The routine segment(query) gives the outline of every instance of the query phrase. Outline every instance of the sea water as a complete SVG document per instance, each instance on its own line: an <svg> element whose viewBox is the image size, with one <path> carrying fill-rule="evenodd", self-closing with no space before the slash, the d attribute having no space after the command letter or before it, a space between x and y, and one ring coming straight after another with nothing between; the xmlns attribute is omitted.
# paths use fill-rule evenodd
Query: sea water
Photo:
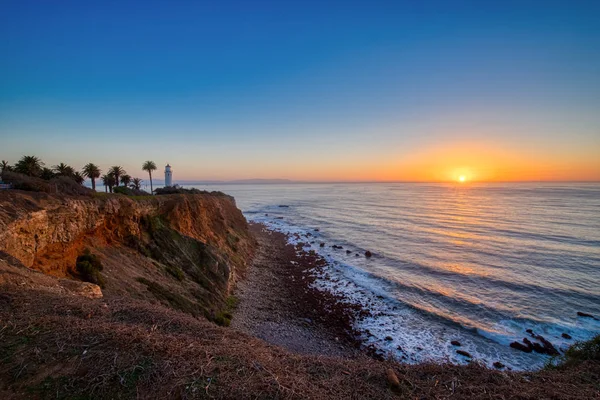
<svg viewBox="0 0 600 400"><path fill-rule="evenodd" d="M426 361L468 363L469 358L456 353L457 348L466 351L476 360L491 366L496 360L513 369L535 369L543 366L550 356L511 349L509 343L530 337L526 330L531 329L563 350L577 340L587 340L600 332L600 320L576 316L579 310L600 317L600 184L553 183L466 184L357 183L339 184L197 185L203 190L220 190L233 196L249 220L263 223L273 229L287 233L311 234L316 243L310 246L330 262L325 271L332 279L317 279L319 289L340 293L370 309L373 316L357 322L356 328L363 332L363 339L383 352L410 363ZM367 249L374 254L369 259L363 255ZM461 342L460 348L450 344L454 340ZM563 333L570 335L572 340L562 338ZM332 249L334 243L344 249Z"/></svg>

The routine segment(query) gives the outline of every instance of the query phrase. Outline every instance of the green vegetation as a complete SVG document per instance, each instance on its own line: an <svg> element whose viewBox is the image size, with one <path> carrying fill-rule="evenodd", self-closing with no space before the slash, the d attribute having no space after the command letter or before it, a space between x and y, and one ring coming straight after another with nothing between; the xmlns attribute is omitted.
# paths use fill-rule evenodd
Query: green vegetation
<svg viewBox="0 0 600 400"><path fill-rule="evenodd" d="M141 190L141 185L143 181L142 179L138 178L133 178L132 181L131 186L132 188L137 190Z"/></svg>
<svg viewBox="0 0 600 400"><path fill-rule="evenodd" d="M82 172L83 176L84 176L90 179L92 184L92 190L96 191L95 180L100 177L101 173L101 171L99 167L92 163L88 163L83 167Z"/></svg>
<svg viewBox="0 0 600 400"><path fill-rule="evenodd" d="M114 177L116 186L119 186L120 182L120 178L121 176L126 174L126 171L120 166L112 166L109 171L109 175L110 174Z"/></svg>
<svg viewBox="0 0 600 400"><path fill-rule="evenodd" d="M103 288L105 284L104 280L100 273L103 269L103 266L98 256L93 254L87 248L83 254L78 257L76 263L76 270L84 281L93 283L98 285Z"/></svg>
<svg viewBox="0 0 600 400"><path fill-rule="evenodd" d="M44 164L40 159L35 156L24 156L14 165L14 171L28 176L38 177L41 175Z"/></svg>
<svg viewBox="0 0 600 400"><path fill-rule="evenodd" d="M179 294L175 293L159 284L142 277L137 278L137 281L147 286L147 289L158 299L166 302L172 307L181 311L191 314L196 317L205 315L204 309L197 303L191 301Z"/></svg>
<svg viewBox="0 0 600 400"><path fill-rule="evenodd" d="M179 267L172 265L167 265L165 268L166 272L168 273L177 279L177 280L181 281L183 280L185 276L183 272Z"/></svg>
<svg viewBox="0 0 600 400"><path fill-rule="evenodd" d="M96 165L92 163L88 163L82 168L81 172L66 163L60 163L49 168L36 156L23 156L13 167L5 160L0 161L0 172L2 175L2 179L12 184L15 189L45 192L49 193L60 192L55 184L54 189L48 188L43 183L35 182L29 179L9 174L12 172L31 178L37 178L44 181L53 181L57 178L69 178L77 184L83 186L86 178L90 179L92 186L92 190L96 191L96 179L101 178L105 187L105 191L112 193L114 187L120 187L120 183L125 187L130 186L134 193L124 193L130 195L143 195L147 193L140 190L142 180L138 178L133 178L126 174L125 170L119 166L114 166L110 168L108 173L101 176L101 169ZM69 190L70 194L80 194L75 190ZM57 182L50 182L54 184Z"/></svg>
<svg viewBox="0 0 600 400"><path fill-rule="evenodd" d="M600 335L598 335L587 341L577 342L570 347L562 356L554 358L547 364L546 368L550 369L575 366L587 361L600 361Z"/></svg>
<svg viewBox="0 0 600 400"><path fill-rule="evenodd" d="M237 307L239 303L239 298L231 294L226 300L225 308L214 317L214 322L222 326L229 326L231 322L233 312Z"/></svg>
<svg viewBox="0 0 600 400"><path fill-rule="evenodd" d="M151 188L151 194L153 191L152 175L152 171L153 171L157 169L156 164L152 161L149 160L149 161L144 162L143 167L142 165L142 170L147 171L149 175L150 182Z"/></svg>

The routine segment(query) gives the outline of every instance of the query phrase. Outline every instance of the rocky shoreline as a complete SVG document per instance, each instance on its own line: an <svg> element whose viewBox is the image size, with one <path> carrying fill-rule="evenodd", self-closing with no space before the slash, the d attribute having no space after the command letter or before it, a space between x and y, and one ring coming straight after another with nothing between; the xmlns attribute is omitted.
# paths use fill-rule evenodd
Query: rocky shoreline
<svg viewBox="0 0 600 400"><path fill-rule="evenodd" d="M297 353L330 356L356 357L360 352L361 341L358 333L352 327L356 317L369 312L359 305L348 302L340 296L316 289L312 284L316 278L313 272L324 266L327 262L313 251L305 251L300 243L295 246L289 243L285 234L270 230L262 224L250 223L250 229L258 241L259 248L253 264L235 289L235 295L239 301L232 320L232 327Z"/></svg>
<svg viewBox="0 0 600 400"><path fill-rule="evenodd" d="M297 353L352 357L361 353L380 360L391 357L385 351L372 344L366 345L371 334L368 330L357 331L355 322L372 315L371 311L359 303L351 301L340 294L318 289L315 283L317 279L331 280L328 274L323 272L328 264L326 260L310 247L316 246L324 247L326 243L313 240L310 233L305 235L280 233L260 223L250 223L250 230L259 242L258 254L246 277L239 282L236 292L240 302L231 326L273 344L278 345ZM557 347L540 335L527 328L530 339L524 337L523 342L512 342L509 347L527 353L533 352L553 356L561 355ZM474 356L462 349L460 341L452 340L451 344L457 354L464 356L470 362ZM511 369L496 359L490 366L502 370ZM332 245L332 249L343 249L342 245ZM569 335L563 333L563 338L572 339ZM372 253L368 251L364 256L369 257ZM385 340L393 340L388 336Z"/></svg>

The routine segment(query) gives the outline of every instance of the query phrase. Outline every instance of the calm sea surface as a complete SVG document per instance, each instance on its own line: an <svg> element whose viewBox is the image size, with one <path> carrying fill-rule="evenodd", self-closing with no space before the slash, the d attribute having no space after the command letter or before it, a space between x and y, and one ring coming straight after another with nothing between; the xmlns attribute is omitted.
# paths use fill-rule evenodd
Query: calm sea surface
<svg viewBox="0 0 600 400"><path fill-rule="evenodd" d="M322 280L319 285L325 289L343 293L373 309L375 316L359 323L358 329L371 331L368 342L409 362L417 362L429 359L465 363L466 359L458 354L449 341L460 340L463 349L487 364L499 361L518 370L543 366L548 356L528 354L509 348L510 342L530 336L524 330L532 329L562 349L573 342L560 336L566 332L576 340L587 339L600 332L600 321L576 316L579 310L600 317L600 184L389 184L197 185L204 190L220 190L232 195L249 220L259 221L284 232L313 233L317 242L327 242L326 248L312 247L331 262L328 274L340 282ZM375 256L367 260L363 255L366 249ZM344 250L331 249L332 244L342 245Z"/></svg>

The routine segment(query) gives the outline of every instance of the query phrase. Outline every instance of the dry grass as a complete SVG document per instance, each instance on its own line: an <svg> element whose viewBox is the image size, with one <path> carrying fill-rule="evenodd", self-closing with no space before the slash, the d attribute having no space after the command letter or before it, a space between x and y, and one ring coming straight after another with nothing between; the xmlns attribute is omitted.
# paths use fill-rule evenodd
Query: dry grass
<svg viewBox="0 0 600 400"><path fill-rule="evenodd" d="M410 366L364 358L352 360L292 354L231 329L219 327L206 321L161 306L123 298L93 300L39 291L16 291L6 287L0 296L0 398L11 398L254 398L374 398L465 398L484 399L595 398L599 398L600 366L596 363L586 363L570 369L532 373L509 373L493 371L479 366L426 365ZM388 387L385 371L391 367L399 377L400 387L394 391Z"/></svg>

